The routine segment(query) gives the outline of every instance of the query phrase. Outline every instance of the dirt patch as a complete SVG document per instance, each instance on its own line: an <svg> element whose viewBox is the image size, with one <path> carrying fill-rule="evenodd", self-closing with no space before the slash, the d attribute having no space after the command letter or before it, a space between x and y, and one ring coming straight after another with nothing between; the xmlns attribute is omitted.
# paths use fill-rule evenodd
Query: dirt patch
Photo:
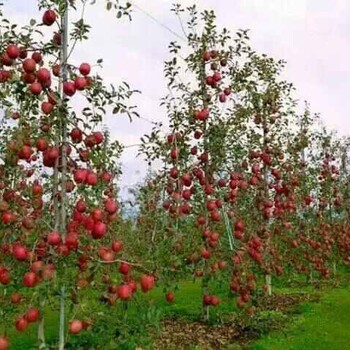
<svg viewBox="0 0 350 350"><path fill-rule="evenodd" d="M315 302L319 300L319 296L317 294L299 293L294 293L292 294L275 294L270 297L263 295L258 298L259 304L257 305L261 310L276 311L280 311L286 313L293 311L293 307L303 302Z"/></svg>
<svg viewBox="0 0 350 350"><path fill-rule="evenodd" d="M261 329L257 326L245 324L231 323L233 322L211 325L200 322L193 322L177 319L167 319L162 322L161 334L157 338L153 346L154 350L186 350L190 349L213 350L227 349L229 345L231 349L246 349L248 343L259 338L261 334ZM260 310L280 312L284 314L292 313L296 305L306 301L316 301L317 297L306 294L291 294L289 295L277 294L270 297L259 298L259 305L257 305ZM270 319L266 331L272 330L281 327L281 319L274 321ZM236 343L236 347L232 346Z"/></svg>

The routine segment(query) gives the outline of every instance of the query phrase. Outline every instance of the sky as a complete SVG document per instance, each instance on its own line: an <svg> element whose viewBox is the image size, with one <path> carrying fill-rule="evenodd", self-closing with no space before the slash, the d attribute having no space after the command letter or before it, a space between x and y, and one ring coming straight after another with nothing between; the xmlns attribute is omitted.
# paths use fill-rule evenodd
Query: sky
<svg viewBox="0 0 350 350"><path fill-rule="evenodd" d="M349 88L350 84L350 67L349 63L350 51L350 2L346 0L199 0L195 1L179 0L182 5L196 4L199 9L213 9L216 13L218 27L226 27L233 32L240 28L250 29L251 45L256 51L287 61L285 78L294 84L297 90L296 97L302 101L306 100L310 103L312 112L320 113L322 119L329 128L337 130L341 135L348 135L350 128L350 120L348 113L350 106ZM163 62L169 57L167 48L170 41L178 40L173 32L183 35L177 18L170 11L173 0L140 0L130 1L135 4L132 21L115 19L115 14L104 11L105 0L97 0L97 4L88 8L86 12L86 20L92 27L89 41L77 47L71 63L94 62L99 58L103 58L103 70L98 72L110 83L118 84L122 81L126 81L134 88L143 92L133 99L143 119L135 119L131 124L126 117L107 116L105 122L114 137L127 146L138 144L141 136L152 129L151 121L166 121L166 116L159 106L160 100L167 92L163 74ZM127 147L122 157L123 173L120 185L123 193L140 181L148 168L141 158L136 158L137 147ZM5 15L12 21L25 25L32 17L40 21L41 15L37 9L35 0L4 0ZM70 19L78 19L77 14L72 13Z"/></svg>

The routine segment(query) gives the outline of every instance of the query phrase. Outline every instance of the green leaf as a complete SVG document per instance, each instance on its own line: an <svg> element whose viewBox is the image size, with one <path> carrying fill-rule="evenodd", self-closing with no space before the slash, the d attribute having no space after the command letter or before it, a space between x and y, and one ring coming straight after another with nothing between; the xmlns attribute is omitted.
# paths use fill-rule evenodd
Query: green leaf
<svg viewBox="0 0 350 350"><path fill-rule="evenodd" d="M30 21L30 25L33 26L36 24L36 20L35 19L31 19Z"/></svg>

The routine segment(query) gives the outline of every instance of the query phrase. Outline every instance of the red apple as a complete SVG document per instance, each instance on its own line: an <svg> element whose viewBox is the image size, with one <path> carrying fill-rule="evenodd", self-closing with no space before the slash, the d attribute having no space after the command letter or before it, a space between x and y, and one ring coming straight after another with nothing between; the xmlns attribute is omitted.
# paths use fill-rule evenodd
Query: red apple
<svg viewBox="0 0 350 350"><path fill-rule="evenodd" d="M167 292L165 297L167 302L169 303L173 303L175 299L175 296L173 292Z"/></svg>
<svg viewBox="0 0 350 350"><path fill-rule="evenodd" d="M17 45L11 44L7 47L6 52L7 54L10 59L15 59L19 57L20 53L20 51Z"/></svg>
<svg viewBox="0 0 350 350"><path fill-rule="evenodd" d="M15 326L17 330L21 332L27 329L29 324L28 325L28 320L27 322L26 318L22 317L20 318L15 322Z"/></svg>
<svg viewBox="0 0 350 350"><path fill-rule="evenodd" d="M106 233L107 229L107 225L102 222L95 222L92 231L92 237L95 239L99 239L103 237Z"/></svg>
<svg viewBox="0 0 350 350"><path fill-rule="evenodd" d="M74 334L78 334L83 328L83 323L79 320L75 320L77 319L70 321L69 329L70 333Z"/></svg>
<svg viewBox="0 0 350 350"><path fill-rule="evenodd" d="M66 81L63 84L63 90L66 95L71 97L72 96L75 94L76 90L74 82Z"/></svg>
<svg viewBox="0 0 350 350"><path fill-rule="evenodd" d="M89 64L87 63L82 63L79 68L80 73L85 76L89 74L91 70L91 68Z"/></svg>
<svg viewBox="0 0 350 350"><path fill-rule="evenodd" d="M143 275L140 282L141 284L141 288L143 292L147 292L152 289L153 289L155 283L155 279L154 276L148 275Z"/></svg>
<svg viewBox="0 0 350 350"><path fill-rule="evenodd" d="M118 240L114 241L112 243L112 250L117 253L121 251L123 249L123 245L122 241Z"/></svg>
<svg viewBox="0 0 350 350"><path fill-rule="evenodd" d="M44 12L42 20L45 25L50 26L55 22L56 18L56 13L52 10L49 9Z"/></svg>
<svg viewBox="0 0 350 350"><path fill-rule="evenodd" d="M120 299L125 301L130 299L132 295L132 291L131 287L127 284L122 284L124 285L120 285L117 290L117 294Z"/></svg>
<svg viewBox="0 0 350 350"><path fill-rule="evenodd" d="M30 323L33 323L38 321L40 317L40 311L36 308L30 308L27 312L25 316L26 320Z"/></svg>
<svg viewBox="0 0 350 350"><path fill-rule="evenodd" d="M38 282L38 277L35 272L30 271L25 273L23 279L23 285L26 287L31 288L35 287Z"/></svg>
<svg viewBox="0 0 350 350"><path fill-rule="evenodd" d="M83 77L77 77L76 79L75 77L74 83L75 89L80 91L85 89L86 85L87 87L86 79Z"/></svg>
<svg viewBox="0 0 350 350"><path fill-rule="evenodd" d="M32 83L29 87L29 91L34 95L39 95L42 91L43 87L42 86L39 82L36 82Z"/></svg>
<svg viewBox="0 0 350 350"><path fill-rule="evenodd" d="M49 233L48 232L47 240L48 244L54 246L58 246L61 242L61 237L59 233L60 232L54 231Z"/></svg>
<svg viewBox="0 0 350 350"><path fill-rule="evenodd" d="M9 346L9 342L7 338L3 336L1 336L0 339L0 350L8 350Z"/></svg>

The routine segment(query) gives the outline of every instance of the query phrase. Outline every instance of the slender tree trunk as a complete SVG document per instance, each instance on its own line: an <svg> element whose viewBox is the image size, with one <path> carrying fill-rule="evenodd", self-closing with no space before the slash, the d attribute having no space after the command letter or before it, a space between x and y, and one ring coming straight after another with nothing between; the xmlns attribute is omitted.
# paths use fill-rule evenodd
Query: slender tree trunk
<svg viewBox="0 0 350 350"><path fill-rule="evenodd" d="M201 95L202 93L203 108L208 108L207 91L207 87L205 82L206 72L206 67L205 62L201 62L201 69L199 77L200 81ZM204 262L204 274L202 278L202 298L208 293L209 283L209 279L208 264L206 260ZM208 149L209 143L208 135L206 135L207 129L207 121L204 121L203 131L204 143L204 152L208 153ZM210 315L210 310L209 306L203 304L202 309L202 318L205 322L209 321ZM209 178L209 171L208 162L205 162L204 169L204 176L207 181ZM203 206L205 207L209 196L205 194ZM207 248L207 245L206 239L203 234L203 242ZM206 210L206 225L208 222L209 216Z"/></svg>
<svg viewBox="0 0 350 350"><path fill-rule="evenodd" d="M59 329L59 350L64 350L65 346L65 300L65 286L64 284L61 288L60 293L60 310Z"/></svg>
<svg viewBox="0 0 350 350"><path fill-rule="evenodd" d="M272 279L270 274L266 274L265 276L265 280L267 288L267 292L268 296L272 296Z"/></svg>
<svg viewBox="0 0 350 350"><path fill-rule="evenodd" d="M45 333L45 317L44 312L45 314L45 308L46 300L47 299L43 298L40 303L41 309L41 317L39 321L38 328L38 332L39 350L41 349L45 349L46 348Z"/></svg>
<svg viewBox="0 0 350 350"><path fill-rule="evenodd" d="M67 80L67 61L68 39L68 3L66 0L64 13L61 20L62 36L61 56L60 58L62 75L60 77L60 92L61 106L60 125L62 154L61 159L61 179L60 183L61 197L59 221L60 232L63 238L66 236L66 219L67 215L66 206L66 186L67 164L67 153L66 149L67 137L66 108L64 100L65 96L63 89L63 82ZM66 285L63 283L60 290L60 311L59 334L59 350L64 350L65 346L65 333L66 311L65 303L66 291Z"/></svg>
<svg viewBox="0 0 350 350"><path fill-rule="evenodd" d="M265 195L268 199L269 196L268 177L268 168L266 164L265 163L264 169L264 173L265 191ZM272 296L272 279L270 274L266 274L265 277L265 281L267 288L267 292L268 296ZM263 124L263 148L265 149L267 146L267 133L266 131L267 127L266 118L264 115ZM269 251L270 243L270 236L267 240L267 248ZM268 218L267 223L268 228L270 225L270 221Z"/></svg>

